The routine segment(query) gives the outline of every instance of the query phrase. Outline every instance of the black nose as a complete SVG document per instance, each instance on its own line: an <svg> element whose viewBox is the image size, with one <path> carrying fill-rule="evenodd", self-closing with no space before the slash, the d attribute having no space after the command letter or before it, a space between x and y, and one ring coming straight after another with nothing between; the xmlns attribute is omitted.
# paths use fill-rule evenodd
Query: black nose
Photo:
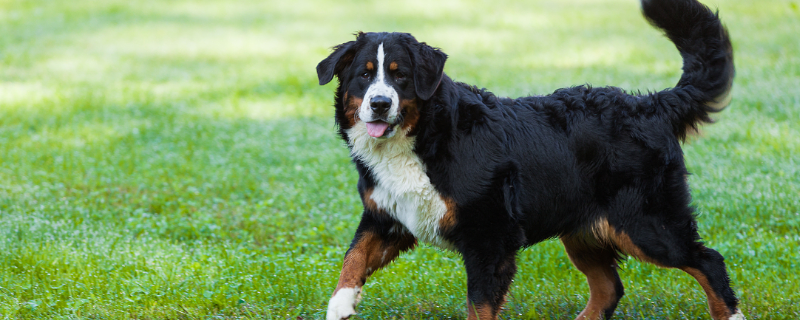
<svg viewBox="0 0 800 320"><path fill-rule="evenodd" d="M370 106L374 113L381 115L387 112L390 107L392 102L390 98L383 96L376 96L370 99Z"/></svg>

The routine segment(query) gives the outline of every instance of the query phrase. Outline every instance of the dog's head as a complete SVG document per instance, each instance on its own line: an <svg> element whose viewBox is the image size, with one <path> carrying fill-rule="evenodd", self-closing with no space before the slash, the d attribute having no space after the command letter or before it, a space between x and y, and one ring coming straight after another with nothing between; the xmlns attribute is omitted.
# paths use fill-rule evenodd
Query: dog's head
<svg viewBox="0 0 800 320"><path fill-rule="evenodd" d="M437 49L419 42L411 34L401 33L359 33L356 40L336 46L333 53L318 64L317 69L320 86L331 81L334 75L339 79L339 88L337 94L337 120L342 129L348 129L363 121L369 135L374 138L390 138L401 128L411 130L419 119L419 102L430 99L436 91L442 78L446 55Z"/></svg>

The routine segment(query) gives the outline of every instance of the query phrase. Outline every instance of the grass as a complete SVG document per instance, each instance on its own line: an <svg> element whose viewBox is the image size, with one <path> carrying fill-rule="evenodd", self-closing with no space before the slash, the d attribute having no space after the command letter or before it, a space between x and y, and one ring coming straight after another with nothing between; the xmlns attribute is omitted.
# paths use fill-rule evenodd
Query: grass
<svg viewBox="0 0 800 320"><path fill-rule="evenodd" d="M355 31L406 31L450 54L446 71L451 77L509 96L549 93L559 87L587 83L653 91L672 86L679 78L681 61L673 46L645 23L634 0L509 1L410 1L401 3L348 1L42 1L0 0L0 314L2 318L175 319L224 318L321 319L361 210L355 187L357 178L342 142L335 136L331 98L334 84L319 88L314 68L334 44L351 40ZM800 41L800 2L782 0L747 1L719 0L705 2L719 9L734 41L737 69L733 104L685 148L701 231L706 242L725 256L743 311L752 319L800 318L800 231ZM371 277L359 308L361 319L465 317L466 276L458 255L422 246ZM561 319L576 316L588 299L588 287L556 241L546 241L519 254L520 267L503 319ZM708 319L703 291L687 274L630 260L623 263L621 274L627 292L616 312L617 319Z"/></svg>

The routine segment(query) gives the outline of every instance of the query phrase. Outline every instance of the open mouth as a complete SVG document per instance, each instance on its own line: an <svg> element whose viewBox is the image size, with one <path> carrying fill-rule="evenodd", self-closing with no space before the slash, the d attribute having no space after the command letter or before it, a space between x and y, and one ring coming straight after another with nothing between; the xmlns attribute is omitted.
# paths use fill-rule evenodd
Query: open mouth
<svg viewBox="0 0 800 320"><path fill-rule="evenodd" d="M391 125L384 121L379 120L371 122L366 122L367 131L370 136L375 138L384 137L390 135L393 130Z"/></svg>

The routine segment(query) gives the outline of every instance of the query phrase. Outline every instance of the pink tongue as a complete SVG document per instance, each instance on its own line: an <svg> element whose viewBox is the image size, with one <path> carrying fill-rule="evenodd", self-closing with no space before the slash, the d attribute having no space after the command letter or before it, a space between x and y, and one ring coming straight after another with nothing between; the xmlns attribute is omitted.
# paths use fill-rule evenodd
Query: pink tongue
<svg viewBox="0 0 800 320"><path fill-rule="evenodd" d="M383 136L385 131L389 126L389 124L385 122L381 121L376 121L374 122L367 122L366 125L368 132L368 134L372 137L379 137Z"/></svg>

